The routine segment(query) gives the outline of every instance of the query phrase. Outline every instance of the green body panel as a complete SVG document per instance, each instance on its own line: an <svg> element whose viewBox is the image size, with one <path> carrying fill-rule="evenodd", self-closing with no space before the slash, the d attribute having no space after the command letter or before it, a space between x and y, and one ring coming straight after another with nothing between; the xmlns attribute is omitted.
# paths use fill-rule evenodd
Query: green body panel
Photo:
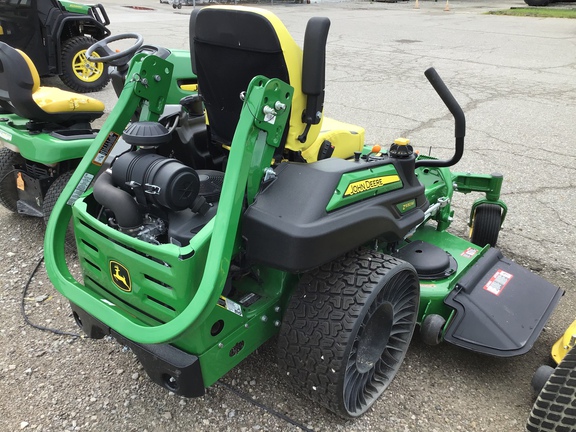
<svg viewBox="0 0 576 432"><path fill-rule="evenodd" d="M82 158L88 148L94 140L92 138L86 139L64 140L59 139L47 133L31 134L26 128L26 124L28 120L13 114L3 114L2 117L9 120L0 123L0 139L10 145L15 146L24 158L47 165L69 160Z"/></svg>
<svg viewBox="0 0 576 432"><path fill-rule="evenodd" d="M391 191L402 188L403 185L394 166L391 164L372 169L368 169L344 174L326 208L326 211L329 212L365 199Z"/></svg>
<svg viewBox="0 0 576 432"><path fill-rule="evenodd" d="M183 97L188 96L194 92L182 90L180 86L183 84L195 84L197 81L196 76L192 70L190 55L190 51L171 49L171 54L167 59L174 67L172 82L167 97L167 104L178 104Z"/></svg>
<svg viewBox="0 0 576 432"><path fill-rule="evenodd" d="M68 12L81 14L88 15L92 5L90 5L82 4L64 0L59 0L59 2L63 7Z"/></svg>

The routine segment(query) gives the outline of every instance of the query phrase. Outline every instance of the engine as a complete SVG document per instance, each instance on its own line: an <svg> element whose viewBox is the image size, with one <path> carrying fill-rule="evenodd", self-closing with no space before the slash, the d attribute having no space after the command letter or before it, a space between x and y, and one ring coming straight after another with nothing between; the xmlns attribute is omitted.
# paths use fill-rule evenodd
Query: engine
<svg viewBox="0 0 576 432"><path fill-rule="evenodd" d="M153 244L170 243L185 245L215 214L217 203L223 180L223 172L208 170L198 171L175 159L158 154L158 149L171 141L171 134L162 124L153 122L134 122L126 129L123 136L125 142L131 145L133 150L123 153L115 159L110 168L100 175L94 184L93 193L95 200L104 208L107 224L124 233Z"/></svg>

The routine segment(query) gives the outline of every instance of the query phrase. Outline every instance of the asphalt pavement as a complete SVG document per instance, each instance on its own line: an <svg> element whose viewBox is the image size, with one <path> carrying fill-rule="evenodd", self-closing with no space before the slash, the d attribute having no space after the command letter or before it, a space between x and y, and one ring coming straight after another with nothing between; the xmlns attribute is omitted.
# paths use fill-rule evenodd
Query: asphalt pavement
<svg viewBox="0 0 576 432"><path fill-rule="evenodd" d="M444 158L453 153L454 121L422 73L433 65L464 109L467 121L465 154L455 170L504 174L503 197L510 209L498 243L507 255L566 290L563 300L531 352L514 359L493 359L449 346L426 347L415 337L400 372L389 389L363 418L347 422L291 392L276 370L274 342L268 343L222 379L224 383L283 413L307 429L330 431L522 431L533 401L529 378L538 365L548 361L549 348L575 316L576 293L572 283L576 277L575 181L576 111L576 20L494 16L485 12L524 5L523 1L425 1L392 3L370 2L314 2L310 4L260 3L277 14L300 45L308 18L327 15L332 22L328 40L325 111L327 116L366 127L366 142L385 145L404 135L421 152ZM21 289L42 248L42 223L0 210L0 320L5 323L0 332L0 344L6 348L0 359L0 430L84 431L299 430L295 426L248 402L226 387L214 386L203 399L183 400L150 383L132 355L111 341L73 340L32 329L22 322L18 308ZM192 7L175 10L170 5L148 0L104 0L113 33L134 32L143 34L146 43L188 49L188 20ZM41 272L31 285L32 315L37 321L74 330L67 305ZM465 236L469 205L475 197L456 195L454 232ZM109 113L117 97L109 88L94 95L105 101ZM45 294L52 301L36 301Z"/></svg>

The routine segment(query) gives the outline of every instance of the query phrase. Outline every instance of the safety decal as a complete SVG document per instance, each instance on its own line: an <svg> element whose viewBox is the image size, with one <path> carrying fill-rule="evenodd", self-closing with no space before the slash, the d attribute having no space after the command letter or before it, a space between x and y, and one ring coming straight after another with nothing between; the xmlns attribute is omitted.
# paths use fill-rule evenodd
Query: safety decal
<svg viewBox="0 0 576 432"><path fill-rule="evenodd" d="M513 275L501 269L499 269L490 279L485 285L483 289L497 296L499 296L505 287L510 281L513 277Z"/></svg>
<svg viewBox="0 0 576 432"><path fill-rule="evenodd" d="M22 175L22 172L18 172L16 178L16 183L17 189L24 191L26 189L25 184L25 182Z"/></svg>
<svg viewBox="0 0 576 432"><path fill-rule="evenodd" d="M385 176L376 177L350 183L347 188L343 196L345 197L355 195L363 192L368 191L379 188L386 185L400 181L399 175L389 175Z"/></svg>
<svg viewBox="0 0 576 432"><path fill-rule="evenodd" d="M80 181L76 187L70 198L67 202L68 205L72 206L77 199L87 190L93 179L94 175L87 173L85 173Z"/></svg>
<svg viewBox="0 0 576 432"><path fill-rule="evenodd" d="M234 313L239 316L242 316L242 307L237 303L223 296L219 297L217 305L229 311Z"/></svg>
<svg viewBox="0 0 576 432"><path fill-rule="evenodd" d="M475 256L478 251L477 249L470 247L469 246L461 255L461 256L467 258L471 258Z"/></svg>
<svg viewBox="0 0 576 432"><path fill-rule="evenodd" d="M119 134L114 132L110 132L110 133L100 148L98 152L92 162L96 165L101 166L104 162L115 145L119 138Z"/></svg>

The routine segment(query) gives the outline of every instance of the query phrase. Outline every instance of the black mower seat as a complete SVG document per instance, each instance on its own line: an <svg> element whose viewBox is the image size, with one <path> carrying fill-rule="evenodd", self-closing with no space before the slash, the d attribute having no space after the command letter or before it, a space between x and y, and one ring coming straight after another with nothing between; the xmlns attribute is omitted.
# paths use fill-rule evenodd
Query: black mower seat
<svg viewBox="0 0 576 432"><path fill-rule="evenodd" d="M40 78L37 70L30 58L24 52L15 49L5 43L0 42L0 106L7 112L13 113L28 119L33 122L49 123L63 125L69 125L74 123L89 122L102 116L104 109L104 103L94 98L52 87L40 87Z"/></svg>
<svg viewBox="0 0 576 432"><path fill-rule="evenodd" d="M326 39L330 23L327 18L313 18L308 23L304 44L304 51L298 46L282 22L273 13L263 9L241 6L210 6L192 11L190 22L190 40L192 68L198 78L198 90L204 101L212 141L226 145L230 144L239 119L242 106L239 94L247 89L249 82L257 75L280 79L294 87L291 114L282 144L285 149L299 155L305 162L312 162L331 155L324 152L326 145L332 146L331 157L346 158L352 157L355 151L361 150L364 142L364 128L321 116L318 122L308 125L304 121L304 111L322 112L324 96L325 50ZM305 66L305 56L317 59L316 63ZM310 101L315 108L310 109Z"/></svg>

